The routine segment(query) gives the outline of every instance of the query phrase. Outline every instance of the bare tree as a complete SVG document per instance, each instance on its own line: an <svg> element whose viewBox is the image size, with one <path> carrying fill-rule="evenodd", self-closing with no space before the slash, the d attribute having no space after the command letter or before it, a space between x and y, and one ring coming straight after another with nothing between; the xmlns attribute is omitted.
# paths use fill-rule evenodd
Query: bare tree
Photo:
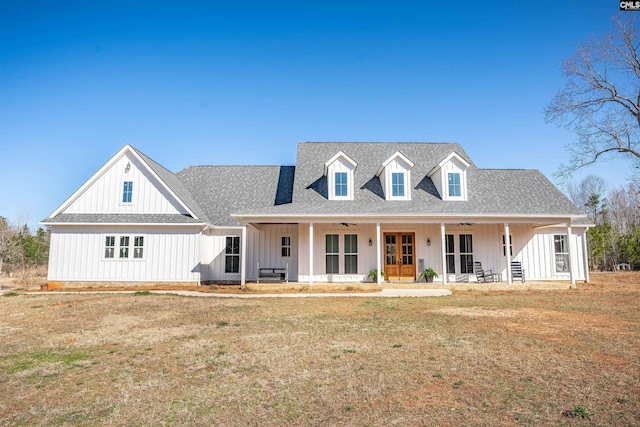
<svg viewBox="0 0 640 427"><path fill-rule="evenodd" d="M589 175L576 185L571 182L567 183L567 189L569 196L575 205L580 209L596 224L599 212L603 208L606 201L604 197L606 189L606 182L601 177L594 175Z"/></svg>
<svg viewBox="0 0 640 427"><path fill-rule="evenodd" d="M631 233L634 228L640 225L640 185L630 182L628 186L614 189L609 192L610 220L613 226L618 230L621 235Z"/></svg>
<svg viewBox="0 0 640 427"><path fill-rule="evenodd" d="M640 167L640 59L639 54L640 40L636 19L633 14L613 16L615 24L613 30L601 38L590 40L579 47L576 52L563 63L562 69L567 79L565 87L559 91L545 110L547 122L555 122L576 132L577 140L567 146L570 156L569 165L561 165L555 176L565 182L574 172L599 160L610 153L619 153L631 159L635 167Z"/></svg>

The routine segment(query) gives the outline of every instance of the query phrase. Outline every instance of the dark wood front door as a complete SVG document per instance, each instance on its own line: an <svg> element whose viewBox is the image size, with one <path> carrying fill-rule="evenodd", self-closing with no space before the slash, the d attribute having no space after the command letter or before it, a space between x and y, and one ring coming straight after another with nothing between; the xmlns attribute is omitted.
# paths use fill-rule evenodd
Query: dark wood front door
<svg viewBox="0 0 640 427"><path fill-rule="evenodd" d="M384 271L386 280L415 280L415 253L414 249L415 233L384 233L385 249L385 262Z"/></svg>

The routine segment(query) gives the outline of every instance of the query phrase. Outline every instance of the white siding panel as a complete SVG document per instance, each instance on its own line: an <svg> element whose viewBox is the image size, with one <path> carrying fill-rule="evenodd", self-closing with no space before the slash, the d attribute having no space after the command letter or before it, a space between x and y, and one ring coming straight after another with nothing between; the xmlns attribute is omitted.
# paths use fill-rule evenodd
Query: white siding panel
<svg viewBox="0 0 640 427"><path fill-rule="evenodd" d="M298 225L262 225L258 233L254 233L253 240L249 240L249 246L253 243L257 250L248 260L247 278L251 280L257 279L257 263L259 263L261 268L284 268L288 266L289 276L289 280L294 281L298 281ZM283 236L287 236L291 238L291 246L290 257L282 257L282 247L281 245Z"/></svg>
<svg viewBox="0 0 640 427"><path fill-rule="evenodd" d="M141 229L133 229L129 227L76 227L53 227L51 237L54 247L51 252L49 268L49 281L198 281L199 243L199 229L192 229L149 227ZM115 259L104 259L105 239L107 235L116 236ZM128 259L119 259L119 236L130 236L130 250ZM133 259L133 245L135 236L144 236L143 259Z"/></svg>
<svg viewBox="0 0 640 427"><path fill-rule="evenodd" d="M186 214L187 212L152 174L132 155L125 155L100 177L66 209L64 213L149 213ZM132 203L122 203L123 185L124 181L133 181ZM127 162L130 166L129 171L125 173Z"/></svg>

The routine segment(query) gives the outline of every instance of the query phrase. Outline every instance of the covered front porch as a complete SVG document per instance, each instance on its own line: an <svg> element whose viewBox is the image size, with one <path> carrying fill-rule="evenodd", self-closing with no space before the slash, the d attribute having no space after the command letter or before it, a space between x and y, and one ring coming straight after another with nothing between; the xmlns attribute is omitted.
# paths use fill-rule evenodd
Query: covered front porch
<svg viewBox="0 0 640 427"><path fill-rule="evenodd" d="M420 273L429 267L438 273L433 286L457 286L496 289L504 285L511 289L522 284L513 280L510 261L519 261L525 271L525 288L549 286L557 282L563 287L574 286L577 280L588 281L585 227L572 225L568 219L564 222L551 218L495 220L497 219L460 218L437 221L421 219L390 219L384 222L351 218L289 223L287 227L291 232L287 236L272 231L277 228L283 230L282 223L276 224L266 222L247 224L252 232L243 231L242 284L257 279L256 274L246 275L246 266L281 267L294 265L295 271L288 271L289 282L302 286L316 286L329 283L345 285L369 283L380 288L406 286L427 286ZM485 285L477 282L473 262L481 262L483 270L491 270L496 281ZM281 255L290 250L290 257L287 261L273 256L274 251ZM248 242L247 233L252 235L251 243L268 250L256 251ZM379 270L385 275L372 275ZM247 257L247 248L252 255Z"/></svg>

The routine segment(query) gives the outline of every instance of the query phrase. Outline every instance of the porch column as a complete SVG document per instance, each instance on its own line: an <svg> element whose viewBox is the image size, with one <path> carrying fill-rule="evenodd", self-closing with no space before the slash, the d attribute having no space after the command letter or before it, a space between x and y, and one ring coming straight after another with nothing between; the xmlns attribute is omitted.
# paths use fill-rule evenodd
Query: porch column
<svg viewBox="0 0 640 427"><path fill-rule="evenodd" d="M507 281L508 285L511 285L513 281L512 282L511 264L510 266L511 260L510 229L508 223L504 223L504 250L506 255L507 267Z"/></svg>
<svg viewBox="0 0 640 427"><path fill-rule="evenodd" d="M447 285L447 273L446 252L445 229L445 224L441 222L440 226L441 230L441 245L442 265L442 269L443 285Z"/></svg>
<svg viewBox="0 0 640 427"><path fill-rule="evenodd" d="M569 270L571 283L571 287L573 288L577 287L575 285L574 264L572 260L573 251L572 236L572 228L569 223L567 226L567 235L569 266Z"/></svg>
<svg viewBox="0 0 640 427"><path fill-rule="evenodd" d="M378 287L379 286L381 286L381 273L380 275L381 267L381 230L380 223L376 223L376 266L378 273L376 277Z"/></svg>
<svg viewBox="0 0 640 427"><path fill-rule="evenodd" d="M246 225L242 227L241 240L241 258L240 263L241 267L240 274L241 288L245 288L246 278L246 271L247 237L247 229Z"/></svg>
<svg viewBox="0 0 640 427"><path fill-rule="evenodd" d="M313 250L313 223L309 223L309 286L313 285L313 261L314 257Z"/></svg>
<svg viewBox="0 0 640 427"><path fill-rule="evenodd" d="M586 233L586 228L584 233L583 231L582 240L583 254L583 258L585 273L585 283L589 283L590 277L589 279L588 248Z"/></svg>

